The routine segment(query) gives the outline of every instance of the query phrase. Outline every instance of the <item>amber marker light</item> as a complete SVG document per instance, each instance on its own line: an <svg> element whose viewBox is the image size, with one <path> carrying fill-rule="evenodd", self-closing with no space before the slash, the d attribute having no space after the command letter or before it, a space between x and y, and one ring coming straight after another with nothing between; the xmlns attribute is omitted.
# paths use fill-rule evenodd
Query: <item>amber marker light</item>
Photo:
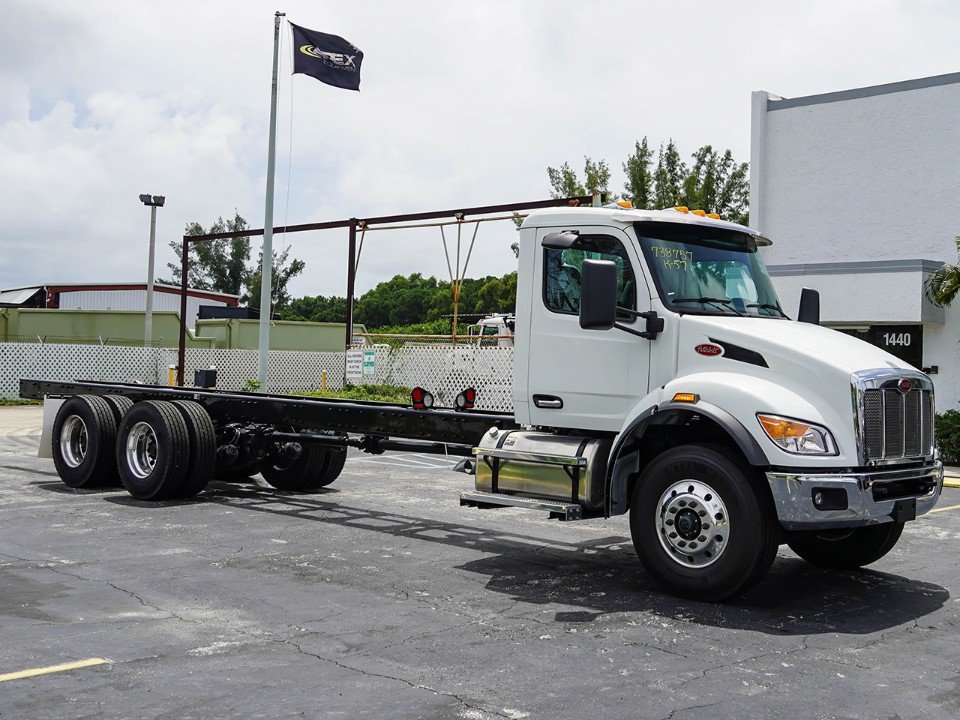
<svg viewBox="0 0 960 720"><path fill-rule="evenodd" d="M679 212L685 214L689 213L689 208L686 206L676 206L674 209Z"/></svg>
<svg viewBox="0 0 960 720"><path fill-rule="evenodd" d="M699 399L699 395L692 393L676 393L673 397L673 402L690 403L696 403Z"/></svg>
<svg viewBox="0 0 960 720"><path fill-rule="evenodd" d="M838 451L836 443L830 432L823 426L779 416L758 413L757 418L763 429L771 441L787 452L795 454L837 455Z"/></svg>
<svg viewBox="0 0 960 720"><path fill-rule="evenodd" d="M783 440L802 437L810 429L810 425L774 416L758 415L758 419L765 431L772 440Z"/></svg>
<svg viewBox="0 0 960 720"><path fill-rule="evenodd" d="M706 213L706 217L713 219L718 220L720 219L720 215L716 212Z"/></svg>

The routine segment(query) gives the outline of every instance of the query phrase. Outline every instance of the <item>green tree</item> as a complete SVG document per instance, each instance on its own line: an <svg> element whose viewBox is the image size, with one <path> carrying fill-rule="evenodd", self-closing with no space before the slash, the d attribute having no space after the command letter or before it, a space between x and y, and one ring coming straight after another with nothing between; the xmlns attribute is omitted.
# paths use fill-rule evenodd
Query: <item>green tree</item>
<svg viewBox="0 0 960 720"><path fill-rule="evenodd" d="M747 163L736 164L729 148L721 156L709 145L705 145L693 154L693 165L687 170L683 183L682 203L692 208L700 208L719 213L726 219L743 224L749 222L749 184Z"/></svg>
<svg viewBox="0 0 960 720"><path fill-rule="evenodd" d="M248 278L247 264L250 253L250 239L248 235L231 239L189 243L188 285L193 288L238 295L242 294ZM188 223L183 234L192 237L215 233L244 231L248 229L247 221L235 211L235 217L226 221L220 216L207 230L197 222ZM182 276L180 262L166 264L172 273L172 280L158 280L167 284L180 285ZM182 241L171 241L169 245L178 259L182 253Z"/></svg>
<svg viewBox="0 0 960 720"><path fill-rule="evenodd" d="M281 320L291 320L317 322L345 322L346 314L346 301L344 297L330 296L306 296L292 300L277 313Z"/></svg>
<svg viewBox="0 0 960 720"><path fill-rule="evenodd" d="M449 317L453 311L451 284L447 281L439 281L435 278L413 274L408 276L397 276L379 284L358 298L355 309L355 319L371 329L400 326L436 321ZM500 277L464 278L461 290L459 308L460 314L476 314L483 315L496 312L512 312L516 303L516 271ZM289 309L302 315L307 306L301 299L291 301Z"/></svg>
<svg viewBox="0 0 960 720"><path fill-rule="evenodd" d="M654 171L654 190L653 203L655 208L665 208L683 205L683 185L687 169L672 138L666 146L660 145L657 165Z"/></svg>
<svg viewBox="0 0 960 720"><path fill-rule="evenodd" d="M925 292L929 300L938 306L943 307L950 306L960 292L960 265L944 264L943 266L929 275L925 282ZM955 241L956 249L960 258L960 236L956 236Z"/></svg>
<svg viewBox="0 0 960 720"><path fill-rule="evenodd" d="M579 181L576 174L567 161L559 168L548 167L547 171L551 188L550 195L554 198L581 196L587 192L584 187Z"/></svg>
<svg viewBox="0 0 960 720"><path fill-rule="evenodd" d="M707 144L691 155L692 162L688 166L683 160L676 144L672 139L659 147L655 166L649 140L645 137L635 144L634 150L622 165L626 178L623 195L637 207L649 209L683 206L718 213L725 219L744 224L749 222L749 192L748 163L736 163L730 150L720 153ZM611 173L604 160L595 163L586 157L584 185L569 164L547 169L552 195L557 198L567 191L582 190L590 193L594 189L605 190Z"/></svg>
<svg viewBox="0 0 960 720"><path fill-rule="evenodd" d="M551 187L550 196L554 198L576 197L586 195L591 195L596 192L607 193L611 172L609 167L603 159L595 163L590 157L584 156L584 181L581 185L576 173L567 161L558 168L547 167L547 171Z"/></svg>
<svg viewBox="0 0 960 720"><path fill-rule="evenodd" d="M648 140L645 136L641 142L635 143L635 150L622 165L627 181L624 187L625 197L631 201L635 207L644 208L651 207L653 196L654 178L650 168L653 154L648 144Z"/></svg>
<svg viewBox="0 0 960 720"><path fill-rule="evenodd" d="M289 259L290 245L278 250L273 250L271 281L271 302L275 312L282 313L291 300L287 289L290 280L303 272L305 265L304 261L296 258ZM262 269L263 255L261 250L258 254L258 258L254 269L249 272L244 300L252 308L260 308L262 280Z"/></svg>
<svg viewBox="0 0 960 720"><path fill-rule="evenodd" d="M241 301L254 308L259 308L260 298L262 250L255 265L250 265L250 235L229 239L189 243L188 285L193 288L240 295ZM287 290L288 282L304 270L305 264L302 260L289 257L290 246L273 251L272 292L274 310L283 309L290 299ZM239 232L249 229L247 221L235 211L234 217L225 221L221 216L207 230L198 222L187 223L184 235L193 237L224 232ZM172 274L172 280L157 280L166 284L180 285L182 275L180 263L166 263ZM173 241L168 244L179 259L182 252L182 241Z"/></svg>

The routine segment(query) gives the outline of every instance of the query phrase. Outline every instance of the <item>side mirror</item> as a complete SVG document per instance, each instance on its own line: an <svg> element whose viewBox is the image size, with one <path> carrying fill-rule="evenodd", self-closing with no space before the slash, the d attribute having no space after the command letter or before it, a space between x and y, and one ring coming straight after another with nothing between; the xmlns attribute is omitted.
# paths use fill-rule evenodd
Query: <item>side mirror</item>
<svg viewBox="0 0 960 720"><path fill-rule="evenodd" d="M581 284L579 322L581 328L606 330L615 326L617 311L617 268L615 263L611 261L584 259L581 273Z"/></svg>
<svg viewBox="0 0 960 720"><path fill-rule="evenodd" d="M817 290L809 288L802 288L800 302L797 320L803 322L820 325L820 296Z"/></svg>

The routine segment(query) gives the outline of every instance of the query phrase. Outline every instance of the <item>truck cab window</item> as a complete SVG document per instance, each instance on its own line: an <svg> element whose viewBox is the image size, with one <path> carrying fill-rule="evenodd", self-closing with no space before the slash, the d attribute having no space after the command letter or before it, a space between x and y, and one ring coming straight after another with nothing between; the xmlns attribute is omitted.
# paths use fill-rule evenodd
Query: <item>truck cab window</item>
<svg viewBox="0 0 960 720"><path fill-rule="evenodd" d="M581 239L581 247L567 250L545 249L544 264L544 302L551 311L567 314L579 314L580 305L581 269L584 259L609 260L617 265L618 305L632 310L636 309L636 285L635 276L623 243L610 236L586 236Z"/></svg>
<svg viewBox="0 0 960 720"><path fill-rule="evenodd" d="M667 227L637 226L641 246L662 301L668 308L680 313L709 314L781 318L785 317L770 278L757 252L756 245L747 235L712 229L692 227Z"/></svg>

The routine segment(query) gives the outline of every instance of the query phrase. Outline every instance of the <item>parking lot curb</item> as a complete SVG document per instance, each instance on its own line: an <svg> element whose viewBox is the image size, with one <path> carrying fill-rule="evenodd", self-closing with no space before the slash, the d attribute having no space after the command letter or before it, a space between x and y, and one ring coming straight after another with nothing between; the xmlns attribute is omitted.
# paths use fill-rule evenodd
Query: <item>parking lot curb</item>
<svg viewBox="0 0 960 720"><path fill-rule="evenodd" d="M960 478L950 477L945 477L943 483L944 487L953 488L960 488Z"/></svg>

